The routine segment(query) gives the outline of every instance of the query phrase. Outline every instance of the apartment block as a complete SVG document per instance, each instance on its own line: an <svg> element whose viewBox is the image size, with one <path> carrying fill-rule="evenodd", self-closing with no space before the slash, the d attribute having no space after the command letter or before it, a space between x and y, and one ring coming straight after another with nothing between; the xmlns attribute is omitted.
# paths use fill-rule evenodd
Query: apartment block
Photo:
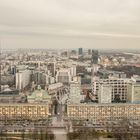
<svg viewBox="0 0 140 140"><path fill-rule="evenodd" d="M99 87L98 98L98 102L101 103L111 103L112 101L112 87L110 85L104 84L100 84Z"/></svg>
<svg viewBox="0 0 140 140"><path fill-rule="evenodd" d="M136 83L132 83L130 84L129 84L128 88L128 92L127 101L131 103L140 103L140 84Z"/></svg>
<svg viewBox="0 0 140 140"><path fill-rule="evenodd" d="M128 84L132 82L131 79L121 78L113 78L103 79L93 78L92 83L93 83L92 86L92 91L95 96L96 96L96 100L98 100L98 96L100 88L100 84L105 84L111 87L112 89L111 96L112 94L112 102L117 102L118 100L119 97L119 101L124 102L126 102L127 98L128 90ZM117 101L116 100L117 97Z"/></svg>

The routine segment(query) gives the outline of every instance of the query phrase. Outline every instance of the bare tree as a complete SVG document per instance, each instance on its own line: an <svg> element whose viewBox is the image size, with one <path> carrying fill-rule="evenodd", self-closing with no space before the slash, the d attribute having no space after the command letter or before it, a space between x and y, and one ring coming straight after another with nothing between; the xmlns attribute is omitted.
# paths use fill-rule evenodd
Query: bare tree
<svg viewBox="0 0 140 140"><path fill-rule="evenodd" d="M134 130L131 128L130 129L131 124L130 126L130 121L126 118L122 120L117 124L119 125L112 127L112 133L114 137L118 140L133 140L135 136Z"/></svg>

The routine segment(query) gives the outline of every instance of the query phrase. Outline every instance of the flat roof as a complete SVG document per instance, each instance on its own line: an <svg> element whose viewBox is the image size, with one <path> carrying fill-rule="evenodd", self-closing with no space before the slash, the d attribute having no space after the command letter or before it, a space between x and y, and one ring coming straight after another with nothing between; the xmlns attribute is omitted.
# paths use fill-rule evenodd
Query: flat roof
<svg viewBox="0 0 140 140"><path fill-rule="evenodd" d="M38 103L40 104L36 103L0 103L0 106L48 106L48 104L44 103Z"/></svg>
<svg viewBox="0 0 140 140"><path fill-rule="evenodd" d="M140 107L140 103L115 103L107 104L93 103L88 104L86 103L79 103L75 104L69 104L66 106L127 106L132 105L130 106L139 105Z"/></svg>

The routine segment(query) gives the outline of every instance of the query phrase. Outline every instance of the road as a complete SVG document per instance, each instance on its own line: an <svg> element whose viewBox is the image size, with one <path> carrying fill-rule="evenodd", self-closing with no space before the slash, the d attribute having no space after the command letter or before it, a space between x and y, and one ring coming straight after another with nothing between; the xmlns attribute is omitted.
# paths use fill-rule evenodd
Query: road
<svg viewBox="0 0 140 140"><path fill-rule="evenodd" d="M61 128L55 128L51 129L53 134L55 135L55 140L66 140L67 138L67 131L65 127L62 128L63 127L60 126L65 126L65 122L64 124L62 117L61 119L61 115L56 115L56 116L52 118L52 124L54 127L57 126L61 127Z"/></svg>

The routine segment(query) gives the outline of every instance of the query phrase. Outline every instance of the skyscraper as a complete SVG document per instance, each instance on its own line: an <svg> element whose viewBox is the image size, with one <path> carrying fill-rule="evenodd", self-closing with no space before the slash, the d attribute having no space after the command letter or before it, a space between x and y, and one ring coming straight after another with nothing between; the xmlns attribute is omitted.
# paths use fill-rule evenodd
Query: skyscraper
<svg viewBox="0 0 140 140"><path fill-rule="evenodd" d="M98 58L99 54L98 56L98 50L92 50L92 61L91 59L92 64L98 64Z"/></svg>
<svg viewBox="0 0 140 140"><path fill-rule="evenodd" d="M77 54L82 55L83 55L83 48L79 48L79 53Z"/></svg>
<svg viewBox="0 0 140 140"><path fill-rule="evenodd" d="M53 77L55 77L55 62L49 62L48 67L48 71L49 69Z"/></svg>

